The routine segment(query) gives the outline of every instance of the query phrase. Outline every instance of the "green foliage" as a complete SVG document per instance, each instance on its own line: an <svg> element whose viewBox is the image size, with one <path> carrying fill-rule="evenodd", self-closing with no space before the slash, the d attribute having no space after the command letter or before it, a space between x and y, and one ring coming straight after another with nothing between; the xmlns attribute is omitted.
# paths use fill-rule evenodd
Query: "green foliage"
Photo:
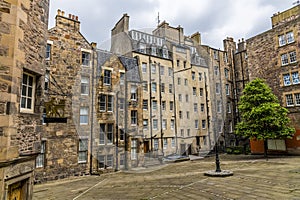
<svg viewBox="0 0 300 200"><path fill-rule="evenodd" d="M263 80L257 78L246 85L243 96L242 96L238 107L241 114L242 120L236 127L236 134L258 139L260 140L271 139L278 139L291 138L295 132L294 128L289 127L290 120L287 115L288 114L288 110L280 105L277 97L273 94L271 89L265 84Z"/></svg>

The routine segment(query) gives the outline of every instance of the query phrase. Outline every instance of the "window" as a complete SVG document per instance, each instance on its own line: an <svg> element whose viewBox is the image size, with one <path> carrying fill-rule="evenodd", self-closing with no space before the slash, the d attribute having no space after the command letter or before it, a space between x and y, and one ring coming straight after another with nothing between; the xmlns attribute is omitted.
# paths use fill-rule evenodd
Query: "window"
<svg viewBox="0 0 300 200"><path fill-rule="evenodd" d="M103 83L106 85L111 85L111 71L109 70L104 70L104 74Z"/></svg>
<svg viewBox="0 0 300 200"><path fill-rule="evenodd" d="M100 94L99 98L98 99L99 106L100 112L113 112L113 96L111 95Z"/></svg>
<svg viewBox="0 0 300 200"><path fill-rule="evenodd" d="M99 139L99 143L103 145L104 143L105 145L105 127L106 125L104 124L100 124L100 132Z"/></svg>
<svg viewBox="0 0 300 200"><path fill-rule="evenodd" d="M178 97L179 101L182 101L182 94L178 94Z"/></svg>
<svg viewBox="0 0 300 200"><path fill-rule="evenodd" d="M81 107L80 110L80 124L83 125L87 125L88 123L88 107Z"/></svg>
<svg viewBox="0 0 300 200"><path fill-rule="evenodd" d="M82 51L82 65L87 66L89 66L90 60L90 53Z"/></svg>
<svg viewBox="0 0 300 200"><path fill-rule="evenodd" d="M213 52L214 59L217 60L219 59L219 56L217 51L215 49Z"/></svg>
<svg viewBox="0 0 300 200"><path fill-rule="evenodd" d="M162 129L165 130L166 130L167 126L167 121L168 120L164 119L162 121Z"/></svg>
<svg viewBox="0 0 300 200"><path fill-rule="evenodd" d="M206 127L206 120L202 120L202 129L205 129Z"/></svg>
<svg viewBox="0 0 300 200"><path fill-rule="evenodd" d="M190 101L189 100L189 97L187 93L186 95L186 102Z"/></svg>
<svg viewBox="0 0 300 200"><path fill-rule="evenodd" d="M178 85L182 84L181 83L181 78L179 76L177 80Z"/></svg>
<svg viewBox="0 0 300 200"><path fill-rule="evenodd" d="M174 107L174 105L173 101L168 102L170 103L170 111L173 111Z"/></svg>
<svg viewBox="0 0 300 200"><path fill-rule="evenodd" d="M174 128L175 123L174 125L175 122L174 119L171 119L170 127L172 131Z"/></svg>
<svg viewBox="0 0 300 200"><path fill-rule="evenodd" d="M225 78L228 79L229 79L229 71L226 67L224 70Z"/></svg>
<svg viewBox="0 0 300 200"><path fill-rule="evenodd" d="M163 92L164 94L165 90L165 84L163 83L161 83L161 92Z"/></svg>
<svg viewBox="0 0 300 200"><path fill-rule="evenodd" d="M162 106L162 110L166 110L166 102L164 101L162 101L162 105L160 106Z"/></svg>
<svg viewBox="0 0 300 200"><path fill-rule="evenodd" d="M156 92L157 90L157 86L155 82L152 82L151 87L152 89L151 90L152 92Z"/></svg>
<svg viewBox="0 0 300 200"><path fill-rule="evenodd" d="M88 139L79 139L78 150L78 163L85 163L87 162L88 150Z"/></svg>
<svg viewBox="0 0 300 200"><path fill-rule="evenodd" d="M287 65L288 63L288 54L283 54L282 53L281 58L282 65Z"/></svg>
<svg viewBox="0 0 300 200"><path fill-rule="evenodd" d="M154 150L157 151L159 146L159 142L157 138L155 138L154 141Z"/></svg>
<svg viewBox="0 0 300 200"><path fill-rule="evenodd" d="M190 118L189 111L186 111L186 118L189 119Z"/></svg>
<svg viewBox="0 0 300 200"><path fill-rule="evenodd" d="M143 119L143 130L148 130L148 119Z"/></svg>
<svg viewBox="0 0 300 200"><path fill-rule="evenodd" d="M35 87L35 76L25 73L23 73L22 87L21 92L21 101L20 105L21 107L21 111L29 112L33 113L34 109L34 105Z"/></svg>
<svg viewBox="0 0 300 200"><path fill-rule="evenodd" d="M231 103L229 101L227 104L227 113L231 113Z"/></svg>
<svg viewBox="0 0 300 200"><path fill-rule="evenodd" d="M142 63L142 73L147 73L147 63Z"/></svg>
<svg viewBox="0 0 300 200"><path fill-rule="evenodd" d="M178 59L177 61L177 67L181 66L180 65L180 61Z"/></svg>
<svg viewBox="0 0 300 200"><path fill-rule="evenodd" d="M200 106L201 112L204 112L204 107L205 109L204 104L201 104L201 108Z"/></svg>
<svg viewBox="0 0 300 200"><path fill-rule="evenodd" d="M136 139L132 139L131 144L131 158L132 160L136 160L137 158L137 140Z"/></svg>
<svg viewBox="0 0 300 200"><path fill-rule="evenodd" d="M113 167L113 155L107 155L107 162L106 163L107 167Z"/></svg>
<svg viewBox="0 0 300 200"><path fill-rule="evenodd" d="M156 54L157 48L154 46L152 46L151 49L151 54L155 56L156 56L157 52Z"/></svg>
<svg viewBox="0 0 300 200"><path fill-rule="evenodd" d="M88 95L89 93L89 77L81 77L81 95Z"/></svg>
<svg viewBox="0 0 300 200"><path fill-rule="evenodd" d="M197 95L196 92L196 87L193 87L193 95L196 96Z"/></svg>
<svg viewBox="0 0 300 200"><path fill-rule="evenodd" d="M199 78L199 81L202 81L202 73L200 73L198 74Z"/></svg>
<svg viewBox="0 0 300 200"><path fill-rule="evenodd" d="M171 84L169 84L169 93L172 93L173 91L173 85Z"/></svg>
<svg viewBox="0 0 300 200"><path fill-rule="evenodd" d="M287 42L288 44L294 42L294 35L292 31L290 33L289 31L286 35Z"/></svg>
<svg viewBox="0 0 300 200"><path fill-rule="evenodd" d="M120 154L120 166L124 166L125 162L125 154Z"/></svg>
<svg viewBox="0 0 300 200"><path fill-rule="evenodd" d="M180 129L181 138L182 137L184 137L184 129Z"/></svg>
<svg viewBox="0 0 300 200"><path fill-rule="evenodd" d="M189 85L188 84L188 79L185 79L185 86Z"/></svg>
<svg viewBox="0 0 300 200"><path fill-rule="evenodd" d="M291 51L293 52L289 52L290 62L291 63L295 63L297 61L296 56L296 51Z"/></svg>
<svg viewBox="0 0 300 200"><path fill-rule="evenodd" d="M290 76L290 74L285 74L283 75L284 81L284 85L286 86L291 85Z"/></svg>
<svg viewBox="0 0 300 200"><path fill-rule="evenodd" d="M98 167L101 168L105 168L105 156L103 155L99 155L98 158Z"/></svg>
<svg viewBox="0 0 300 200"><path fill-rule="evenodd" d="M112 95L108 95L107 98L108 102L107 100L107 111L109 112L113 112L113 96Z"/></svg>
<svg viewBox="0 0 300 200"><path fill-rule="evenodd" d="M155 64L151 64L151 70L152 74L155 74L156 72L156 65Z"/></svg>
<svg viewBox="0 0 300 200"><path fill-rule="evenodd" d="M187 137L190 137L190 129L187 129Z"/></svg>
<svg viewBox="0 0 300 200"><path fill-rule="evenodd" d="M131 125L136 125L137 123L137 110L131 110Z"/></svg>
<svg viewBox="0 0 300 200"><path fill-rule="evenodd" d="M137 87L135 85L131 85L131 98L130 96L131 101L137 101Z"/></svg>
<svg viewBox="0 0 300 200"><path fill-rule="evenodd" d="M186 68L186 61L183 62L183 67Z"/></svg>
<svg viewBox="0 0 300 200"><path fill-rule="evenodd" d="M172 68L170 68L169 66L168 70L168 74L171 78L173 74L173 72Z"/></svg>
<svg viewBox="0 0 300 200"><path fill-rule="evenodd" d="M120 75L120 85L124 85L125 81L125 73L121 72Z"/></svg>
<svg viewBox="0 0 300 200"><path fill-rule="evenodd" d="M179 111L179 118L182 119L182 111Z"/></svg>
<svg viewBox="0 0 300 200"><path fill-rule="evenodd" d="M199 94L202 98L203 94L203 88L200 88L199 90Z"/></svg>
<svg viewBox="0 0 300 200"><path fill-rule="evenodd" d="M298 72L293 72L292 75L293 84L299 84L299 76Z"/></svg>
<svg viewBox="0 0 300 200"><path fill-rule="evenodd" d="M46 49L46 54L45 58L46 60L50 60L51 56L51 44L47 44Z"/></svg>
<svg viewBox="0 0 300 200"><path fill-rule="evenodd" d="M216 94L220 94L220 83L216 83Z"/></svg>
<svg viewBox="0 0 300 200"><path fill-rule="evenodd" d="M157 119L153 119L153 130L157 130L158 128L158 120Z"/></svg>
<svg viewBox="0 0 300 200"><path fill-rule="evenodd" d="M140 43L139 46L139 51L142 53L146 53L146 45L142 43Z"/></svg>
<svg viewBox="0 0 300 200"><path fill-rule="evenodd" d="M300 93L297 93L293 96L295 96L295 103L298 107L300 104Z"/></svg>
<svg viewBox="0 0 300 200"><path fill-rule="evenodd" d="M143 83L143 91L147 92L148 90L148 84L145 80Z"/></svg>
<svg viewBox="0 0 300 200"><path fill-rule="evenodd" d="M44 167L45 163L46 146L46 141L41 141L41 150L37 157L36 158L36 168L39 168Z"/></svg>
<svg viewBox="0 0 300 200"><path fill-rule="evenodd" d="M192 72L192 80L195 80L196 79L195 74L195 72Z"/></svg>
<svg viewBox="0 0 300 200"><path fill-rule="evenodd" d="M279 42L279 46L282 46L286 44L285 35L283 34L284 35L279 35L278 38Z"/></svg>
<svg viewBox="0 0 300 200"><path fill-rule="evenodd" d="M168 58L168 50L164 45L163 50L163 58Z"/></svg>
<svg viewBox="0 0 300 200"><path fill-rule="evenodd" d="M220 100L217 100L217 113L221 113L222 111L222 104Z"/></svg>
<svg viewBox="0 0 300 200"><path fill-rule="evenodd" d="M107 144L112 144L113 142L113 124L107 124Z"/></svg>
<svg viewBox="0 0 300 200"><path fill-rule="evenodd" d="M171 147L174 148L175 148L176 144L175 139L173 136L171 139Z"/></svg>
<svg viewBox="0 0 300 200"><path fill-rule="evenodd" d="M226 84L225 87L226 95L230 95L230 89L229 84Z"/></svg>
<svg viewBox="0 0 300 200"><path fill-rule="evenodd" d="M157 110L157 101L156 100L152 100L152 110Z"/></svg>
<svg viewBox="0 0 300 200"><path fill-rule="evenodd" d="M219 74L219 67L218 66L214 66L214 73L217 77Z"/></svg>
<svg viewBox="0 0 300 200"><path fill-rule="evenodd" d="M120 98L119 101L119 106L120 110L124 110L124 105L125 101L124 103L124 98Z"/></svg>
<svg viewBox="0 0 300 200"><path fill-rule="evenodd" d="M287 94L286 97L286 102L287 106L294 106L293 99L293 95L291 94Z"/></svg>
<svg viewBox="0 0 300 200"><path fill-rule="evenodd" d="M49 70L46 70L45 77L45 81L44 90L47 91L48 91L49 87L50 78L50 74Z"/></svg>
<svg viewBox="0 0 300 200"><path fill-rule="evenodd" d="M143 110L148 110L148 100L145 100L144 98L143 103Z"/></svg>
<svg viewBox="0 0 300 200"><path fill-rule="evenodd" d="M199 121L197 120L195 120L195 129L198 129L199 127Z"/></svg>
<svg viewBox="0 0 300 200"><path fill-rule="evenodd" d="M168 143L168 142L167 138L163 138L163 148L166 149L167 149Z"/></svg>
<svg viewBox="0 0 300 200"><path fill-rule="evenodd" d="M198 104L196 103L194 103L194 112L197 112L198 110Z"/></svg>
<svg viewBox="0 0 300 200"><path fill-rule="evenodd" d="M164 66L160 66L160 75L164 75Z"/></svg>
<svg viewBox="0 0 300 200"><path fill-rule="evenodd" d="M105 112L106 110L106 95L102 94L100 94L99 98L99 102L100 112Z"/></svg>

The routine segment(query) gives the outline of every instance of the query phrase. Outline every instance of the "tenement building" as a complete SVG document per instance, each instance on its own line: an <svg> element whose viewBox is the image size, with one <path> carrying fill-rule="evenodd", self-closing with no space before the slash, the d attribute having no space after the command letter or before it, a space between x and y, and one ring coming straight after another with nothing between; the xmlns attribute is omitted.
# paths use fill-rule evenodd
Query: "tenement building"
<svg viewBox="0 0 300 200"><path fill-rule="evenodd" d="M33 174L37 154L40 150L40 136L43 132L42 121L45 65L44 65L48 19L49 0L40 1L34 0L18 0L14 1L8 0L0 0L0 92L1 96L0 103L0 199L32 199L32 188L34 180Z"/></svg>
<svg viewBox="0 0 300 200"><path fill-rule="evenodd" d="M209 151L212 138L209 129L211 114L209 79L207 78L208 70L207 62L200 53L201 45L201 38L199 33L189 36L185 36L182 27L171 27L167 22L162 22L151 34L137 30L129 30L129 16L125 13L112 30L112 42L111 51L119 54L137 58L142 82L142 118L143 128L142 132L143 138L143 150L146 157L158 157L173 154L179 154L183 155L196 154L203 150Z"/></svg>
<svg viewBox="0 0 300 200"><path fill-rule="evenodd" d="M249 69L250 79L257 77L265 79L267 83L272 89L275 94L279 99L280 103L289 110L289 116L292 120L292 124L295 128L296 132L293 139L281 140L268 140L268 150L280 150L287 151L290 153L300 153L300 129L299 125L300 113L300 107L299 62L300 54L298 45L300 41L299 36L298 38L300 27L300 6L298 5L281 13L277 13L272 16L272 28L265 32L251 38L247 40L248 63ZM263 152L263 145L253 141L252 144L252 151L257 152Z"/></svg>
<svg viewBox="0 0 300 200"><path fill-rule="evenodd" d="M93 172L93 161L90 152L92 141L92 134L96 131L93 123L96 118L95 111L93 105L95 101L94 82L96 71L96 44L87 41L80 31L80 24L78 17L70 14L66 16L64 11L58 10L55 26L48 31L48 38L46 47L46 60L45 83L44 89L45 95L45 105L43 122L44 130L41 134L41 151L36 160L36 167L35 176L36 182L40 182L62 178L70 176L88 174Z"/></svg>

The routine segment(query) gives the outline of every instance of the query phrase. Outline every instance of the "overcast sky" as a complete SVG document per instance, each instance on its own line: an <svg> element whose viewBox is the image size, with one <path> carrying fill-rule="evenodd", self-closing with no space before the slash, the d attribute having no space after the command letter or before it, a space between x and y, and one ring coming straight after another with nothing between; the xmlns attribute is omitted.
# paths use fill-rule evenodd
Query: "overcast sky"
<svg viewBox="0 0 300 200"><path fill-rule="evenodd" d="M296 0L50 0L49 28L53 27L56 14L58 9L65 11L65 15L72 14L78 16L81 23L81 32L89 42L97 42L99 48L106 48L110 37L111 30L119 19L126 13L130 16L129 28L139 30L153 30L157 25L157 17L159 12L160 22L165 21L175 28L179 25L184 28L184 35L191 35L197 31L201 33L202 43L211 47L223 49L223 39L229 36L237 40L243 38L247 39L271 28L271 16L275 13L291 8Z"/></svg>

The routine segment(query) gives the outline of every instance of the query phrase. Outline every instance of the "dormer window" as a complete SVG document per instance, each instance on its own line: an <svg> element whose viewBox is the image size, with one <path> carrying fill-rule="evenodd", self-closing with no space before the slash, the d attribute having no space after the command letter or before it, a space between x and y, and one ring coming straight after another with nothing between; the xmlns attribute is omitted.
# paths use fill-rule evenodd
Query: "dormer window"
<svg viewBox="0 0 300 200"><path fill-rule="evenodd" d="M152 55L156 56L157 54L157 50L156 46L152 46L151 49L151 55Z"/></svg>
<svg viewBox="0 0 300 200"><path fill-rule="evenodd" d="M142 43L140 43L139 46L139 51L142 53L146 53L146 44Z"/></svg>
<svg viewBox="0 0 300 200"><path fill-rule="evenodd" d="M163 58L168 58L168 50L166 46L164 46L162 51L163 55Z"/></svg>

